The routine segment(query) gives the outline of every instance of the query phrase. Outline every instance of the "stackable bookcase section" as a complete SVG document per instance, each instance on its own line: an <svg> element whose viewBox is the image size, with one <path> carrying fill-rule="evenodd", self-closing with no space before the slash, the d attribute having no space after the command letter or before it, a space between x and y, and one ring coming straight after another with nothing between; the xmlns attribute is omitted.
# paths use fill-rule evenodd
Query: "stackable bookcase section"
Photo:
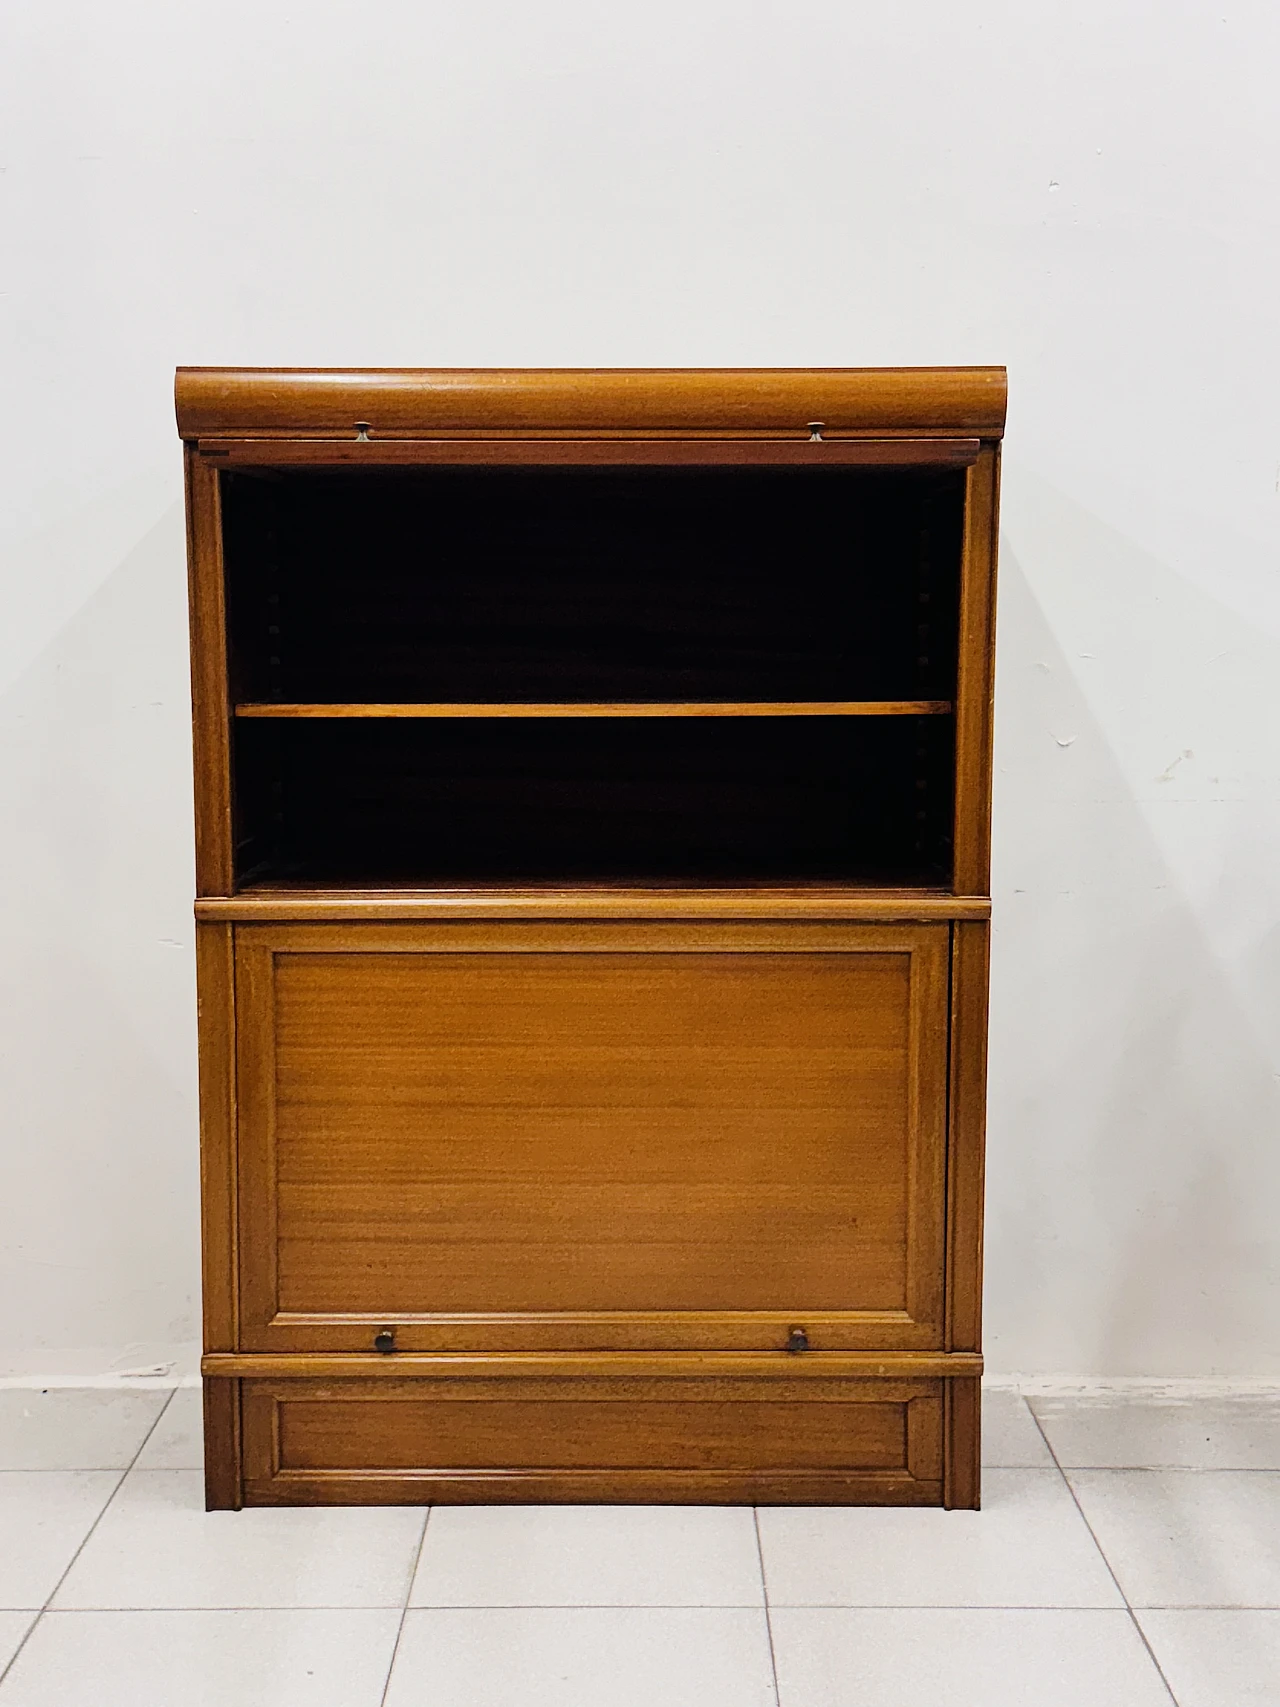
<svg viewBox="0 0 1280 1707"><path fill-rule="evenodd" d="M177 408L187 467L195 747L204 1254L206 1463L209 1505L544 1500L977 1504L994 547L1004 373L999 369L786 371L178 371Z"/></svg>

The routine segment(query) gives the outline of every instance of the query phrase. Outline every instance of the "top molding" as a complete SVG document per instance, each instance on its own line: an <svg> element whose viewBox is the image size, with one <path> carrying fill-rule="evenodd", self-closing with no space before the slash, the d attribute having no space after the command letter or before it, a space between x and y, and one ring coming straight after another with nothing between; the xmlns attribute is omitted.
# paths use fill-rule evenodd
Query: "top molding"
<svg viewBox="0 0 1280 1707"><path fill-rule="evenodd" d="M1007 375L1002 367L852 369L279 369L178 368L174 385L178 425L181 438L348 438L365 422L372 438L582 434L807 437L810 422L821 422L824 436L973 435L996 439L1004 432Z"/></svg>

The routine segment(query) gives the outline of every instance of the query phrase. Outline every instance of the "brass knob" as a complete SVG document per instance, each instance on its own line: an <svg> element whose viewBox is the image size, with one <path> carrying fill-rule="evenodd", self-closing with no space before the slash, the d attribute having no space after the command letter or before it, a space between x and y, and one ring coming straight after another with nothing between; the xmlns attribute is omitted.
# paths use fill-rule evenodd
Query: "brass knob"
<svg viewBox="0 0 1280 1707"><path fill-rule="evenodd" d="M374 1338L374 1349L383 1354L389 1354L395 1351L395 1331L390 1328L384 1328L377 1333Z"/></svg>

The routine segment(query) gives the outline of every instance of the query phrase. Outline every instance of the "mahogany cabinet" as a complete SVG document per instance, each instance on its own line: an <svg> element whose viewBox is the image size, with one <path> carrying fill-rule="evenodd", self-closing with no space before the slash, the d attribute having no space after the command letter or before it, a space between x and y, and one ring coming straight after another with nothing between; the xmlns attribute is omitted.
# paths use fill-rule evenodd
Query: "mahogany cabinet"
<svg viewBox="0 0 1280 1707"><path fill-rule="evenodd" d="M186 452L196 780L207 1484L209 1505L544 1500L977 1504L994 572L1002 369L933 370L465 371L178 370L176 411Z"/></svg>

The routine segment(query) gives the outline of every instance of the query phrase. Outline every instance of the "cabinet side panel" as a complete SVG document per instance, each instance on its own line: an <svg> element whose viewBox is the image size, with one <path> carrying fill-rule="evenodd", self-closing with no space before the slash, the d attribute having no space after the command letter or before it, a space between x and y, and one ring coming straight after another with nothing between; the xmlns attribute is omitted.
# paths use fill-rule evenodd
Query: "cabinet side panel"
<svg viewBox="0 0 1280 1707"><path fill-rule="evenodd" d="M220 896L230 895L233 876L229 717L220 504L217 470L190 445L185 449L194 775L197 894Z"/></svg>
<svg viewBox="0 0 1280 1707"><path fill-rule="evenodd" d="M196 927L200 1120L204 1344L207 1352L238 1349L237 1268L237 1180L235 1022L232 925L200 922Z"/></svg>
<svg viewBox="0 0 1280 1707"><path fill-rule="evenodd" d="M947 1509L976 1509L980 1507L981 1421L981 1382L977 1379L958 1379L946 1382L944 1397L943 1503Z"/></svg>
<svg viewBox="0 0 1280 1707"><path fill-rule="evenodd" d="M984 1159L985 1137L989 925L977 922L957 922L953 927L953 952L948 1189L947 1350L980 1351L981 1347Z"/></svg>
<svg viewBox="0 0 1280 1707"><path fill-rule="evenodd" d="M990 884L991 757L994 660L995 584L999 445L986 444L967 476L960 598L960 622L957 679L954 857L953 889L960 895L986 895Z"/></svg>
<svg viewBox="0 0 1280 1707"><path fill-rule="evenodd" d="M243 1481L241 1463L241 1381L237 1379L206 1378L203 1383L203 1412L206 1510L240 1510L243 1502Z"/></svg>

